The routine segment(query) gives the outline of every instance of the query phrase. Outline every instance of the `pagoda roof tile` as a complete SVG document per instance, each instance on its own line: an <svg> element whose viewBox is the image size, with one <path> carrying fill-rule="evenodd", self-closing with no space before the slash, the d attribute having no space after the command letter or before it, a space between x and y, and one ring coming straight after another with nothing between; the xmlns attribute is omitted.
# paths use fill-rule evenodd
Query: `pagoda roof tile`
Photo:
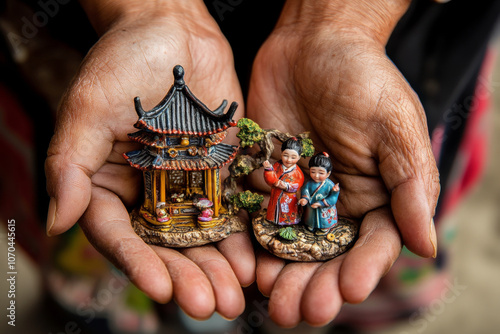
<svg viewBox="0 0 500 334"><path fill-rule="evenodd" d="M139 119L134 126L139 129L146 129L153 132L165 134L209 135L221 132L232 126L236 126L236 122L232 119L237 108L238 104L233 102L226 113L223 112L227 105L227 100L224 100L219 107L212 111L203 103L194 96L184 81L184 69L178 64L173 71L175 80L173 85L165 97L155 107L148 111L144 111L139 97L135 97L135 108L138 115Z"/></svg>

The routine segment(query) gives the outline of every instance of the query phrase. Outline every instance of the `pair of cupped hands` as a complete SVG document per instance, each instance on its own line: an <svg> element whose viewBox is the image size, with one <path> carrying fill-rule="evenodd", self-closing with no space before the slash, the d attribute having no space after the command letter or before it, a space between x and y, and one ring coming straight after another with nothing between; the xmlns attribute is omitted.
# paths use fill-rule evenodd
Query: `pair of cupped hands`
<svg viewBox="0 0 500 334"><path fill-rule="evenodd" d="M47 188L51 198L47 217L47 232L50 236L61 234L78 222L93 246L119 268L148 296L161 303L174 299L187 314L202 320L216 312L232 320L244 311L245 299L241 288L256 282L261 293L269 297L269 315L279 326L291 327L303 320L312 325L323 325L334 319L344 302L360 303L367 297L398 257L403 244L414 253L424 257L436 256L436 238L433 219L439 189L439 179L429 140L425 116L418 98L401 74L385 54L385 45L395 24L407 9L408 1L350 1L302 0L288 1L274 30L261 48L255 60L246 104L234 68L231 48L201 0L181 1L162 2L112 1L81 1L101 37L88 54L62 100L46 163ZM141 173L125 162L122 153L141 147L127 138L137 120L132 98L140 96L147 111L161 100L173 81L172 68L179 63L185 68L185 81L196 96L213 109L225 98L239 102L237 118L245 116L254 120L263 128L275 128L294 134L309 131L317 150L329 152L334 163L333 178L343 188L337 205L339 214L361 220L359 239L349 252L327 262L290 263L253 247L249 233L237 233L216 244L185 249L172 249L147 245L136 235L131 227L128 210L137 205L142 190ZM249 186L268 190L260 174L248 180Z"/></svg>

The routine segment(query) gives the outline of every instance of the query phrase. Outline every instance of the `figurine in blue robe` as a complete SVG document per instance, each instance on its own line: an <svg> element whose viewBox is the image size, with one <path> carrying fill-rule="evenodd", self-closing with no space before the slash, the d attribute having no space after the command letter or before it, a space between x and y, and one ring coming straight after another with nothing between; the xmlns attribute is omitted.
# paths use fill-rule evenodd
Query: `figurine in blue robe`
<svg viewBox="0 0 500 334"><path fill-rule="evenodd" d="M329 178L332 168L332 164L328 154L324 152L315 155L309 160L310 175L311 179L301 188L301 197L299 204L305 207L304 213L302 217L302 221L309 230L320 234L328 232L337 222L337 215L336 204L338 199L340 188L338 183L334 184Z"/></svg>

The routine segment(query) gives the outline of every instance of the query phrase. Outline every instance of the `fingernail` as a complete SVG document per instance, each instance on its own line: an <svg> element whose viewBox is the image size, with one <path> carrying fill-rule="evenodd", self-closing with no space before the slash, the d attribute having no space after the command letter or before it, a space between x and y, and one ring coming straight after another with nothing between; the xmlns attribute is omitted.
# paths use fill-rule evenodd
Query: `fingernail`
<svg viewBox="0 0 500 334"><path fill-rule="evenodd" d="M52 236L51 233L51 231L55 222L56 205L56 201L55 198L51 197L50 200L48 210L47 220L46 229L46 233L49 237Z"/></svg>
<svg viewBox="0 0 500 334"><path fill-rule="evenodd" d="M270 296L262 292L260 288L258 289L259 291L262 295L263 296L266 298L269 298Z"/></svg>
<svg viewBox="0 0 500 334"><path fill-rule="evenodd" d="M434 252L432 257L435 258L436 258L437 254L437 236L434 221L433 217L430 222L430 241L433 247Z"/></svg>
<svg viewBox="0 0 500 334"><path fill-rule="evenodd" d="M237 317L231 318L227 318L229 317L224 316L221 314L217 312L216 312L220 317L227 321L233 321L237 319Z"/></svg>

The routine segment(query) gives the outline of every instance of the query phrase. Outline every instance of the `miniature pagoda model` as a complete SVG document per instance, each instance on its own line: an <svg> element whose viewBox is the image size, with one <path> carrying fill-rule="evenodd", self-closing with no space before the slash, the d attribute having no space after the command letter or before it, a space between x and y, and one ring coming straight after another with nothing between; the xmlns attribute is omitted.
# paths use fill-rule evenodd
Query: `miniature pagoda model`
<svg viewBox="0 0 500 334"><path fill-rule="evenodd" d="M130 139L145 145L142 150L128 152L123 155L131 165L143 171L144 181L144 203L130 214L133 227L138 235L151 244L174 247L191 247L221 240L232 233L244 230L244 226L237 217L229 215L221 200L220 168L232 162L239 147L222 143L227 133L227 129L236 125L232 118L238 105L234 101L225 114L224 110L228 103L225 99L216 110L212 111L194 96L184 82L184 69L178 64L173 71L175 82L163 100L149 112L143 110L139 97L135 97L135 109L140 119L133 126L140 130L129 135Z"/></svg>

